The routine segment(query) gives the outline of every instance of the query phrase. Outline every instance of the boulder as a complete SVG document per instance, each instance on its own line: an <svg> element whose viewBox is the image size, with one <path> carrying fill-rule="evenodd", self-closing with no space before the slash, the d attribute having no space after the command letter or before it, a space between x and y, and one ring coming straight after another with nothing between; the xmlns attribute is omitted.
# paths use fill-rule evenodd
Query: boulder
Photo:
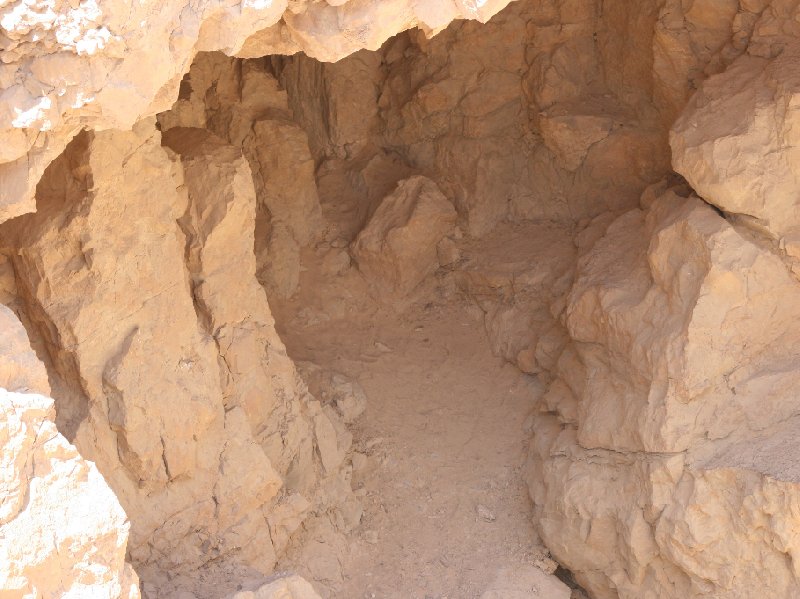
<svg viewBox="0 0 800 599"><path fill-rule="evenodd" d="M773 59L748 55L738 59L725 71L706 80L674 125L670 137L674 169L684 176L701 197L726 212L739 214L776 239L800 232L800 74L800 44L794 43Z"/></svg>
<svg viewBox="0 0 800 599"><path fill-rule="evenodd" d="M437 244L455 227L456 212L453 206L432 180L422 176L414 176L399 182L394 192L383 199L365 227L358 235L351 248L352 254L361 272L383 292L406 295L438 268Z"/></svg>

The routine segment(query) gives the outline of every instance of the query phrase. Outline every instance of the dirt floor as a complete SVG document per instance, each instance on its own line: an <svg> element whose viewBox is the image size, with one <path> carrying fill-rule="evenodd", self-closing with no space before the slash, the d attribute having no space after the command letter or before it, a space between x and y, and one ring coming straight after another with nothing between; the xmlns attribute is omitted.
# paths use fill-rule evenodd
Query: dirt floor
<svg viewBox="0 0 800 599"><path fill-rule="evenodd" d="M480 596L509 568L519 576L535 565L552 568L532 526L530 501L520 473L526 450L525 422L541 389L536 380L492 355L476 307L451 299L447 302L417 304L399 315L383 312L363 318L355 317L284 334L292 358L311 361L360 381L369 398L367 411L354 426L356 450L367 455L366 466L354 473L354 486L363 497L363 520L337 554L342 577L325 574L332 564L297 556L281 566L307 576L324 596L342 598L466 599Z"/></svg>

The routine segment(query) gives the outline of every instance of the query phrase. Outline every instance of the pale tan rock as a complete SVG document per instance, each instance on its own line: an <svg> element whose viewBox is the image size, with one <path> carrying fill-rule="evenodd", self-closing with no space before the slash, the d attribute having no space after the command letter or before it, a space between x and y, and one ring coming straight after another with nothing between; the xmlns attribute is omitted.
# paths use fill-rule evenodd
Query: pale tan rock
<svg viewBox="0 0 800 599"><path fill-rule="evenodd" d="M312 500L323 465L314 455L313 414L306 413L305 392L277 335L263 288L257 283L254 244L256 201L249 165L239 150L201 130L172 129L165 138L166 149L151 123L142 123L131 133L84 134L51 168L39 188L39 212L4 225L0 236L12 252L21 301L54 362L52 373L65 394L60 402L77 415L75 443L88 458L94 459L131 518L130 556L153 596L175 592L168 579L206 597L209 589L235 585L232 574L247 566L268 574L276 558L264 512L289 480L302 479ZM346 441L327 416L339 460L326 463L334 476L344 457ZM216 580L190 576L210 561Z"/></svg>
<svg viewBox="0 0 800 599"><path fill-rule="evenodd" d="M404 295L413 290L421 281L438 267L437 244L454 226L457 214L451 203L443 196L434 182L422 176L416 176L400 182L392 194L384 198L366 226L353 243L352 253L360 271L383 291Z"/></svg>
<svg viewBox="0 0 800 599"><path fill-rule="evenodd" d="M0 389L0 563L0 592L10 597L94 597L112 599L135 599L139 597L138 578L124 561L129 525L125 512L93 463L84 460L55 428L53 400L40 395L11 393Z"/></svg>
<svg viewBox="0 0 800 599"><path fill-rule="evenodd" d="M350 1L335 7L326 3L242 1L229 4L208 0L196 4L183 0L167 3L149 1L138 3L133 9L122 2L77 4L66 2L50 5L16 3L0 7L0 17L6 41L3 45L0 106L0 131L10 142L4 148L0 170L0 221L33 210L34 186L50 161L56 158L80 129L130 128L136 121L167 109L174 100L183 75L197 51L221 50L231 55L244 48L245 55L274 53L303 51L322 60L332 61L365 47L375 50L391 35L417 25L431 35L458 17L485 21L507 4L507 0L491 0L482 4L436 0L422 5L400 0L388 4L368 0Z"/></svg>
<svg viewBox="0 0 800 599"><path fill-rule="evenodd" d="M584 363L594 373L581 396L579 435L581 445L619 450L682 451L701 438L720 439L736 432L745 421L755 431L794 413L791 401L776 389L769 415L758 413L766 388L756 383L768 372L779 370L793 377L785 357L797 351L798 330L794 320L800 305L791 300L800 290L781 259L740 235L725 220L698 199L685 199L669 192L652 205L648 213L633 211L619 218L579 263L577 278L568 301L566 324ZM610 406L606 398L610 395L619 399ZM655 322L647 314L660 314ZM630 373L621 380L618 372Z"/></svg>
<svg viewBox="0 0 800 599"><path fill-rule="evenodd" d="M528 476L540 535L554 555L594 597L694 597L791 596L798 592L798 577L782 556L797 550L782 531L795 528L793 508L778 508L778 519L762 518L776 503L786 506L796 500L796 472L792 464L794 407L792 389L797 383L797 364L796 283L780 256L742 234L696 197L683 198L668 188L645 209L628 212L603 227L605 234L585 236L574 284L567 299L565 317L570 340L553 371L556 377L541 400L540 413L533 421L534 436Z"/></svg>
<svg viewBox="0 0 800 599"><path fill-rule="evenodd" d="M163 131L180 127L206 128L241 149L250 166L257 200L255 247L259 280L265 283L271 295L278 298L290 298L299 284L301 250L312 243L318 236L321 225L321 214L315 178L315 165L310 153L308 134L292 120L286 92L280 88L278 81L256 61L240 62L217 53L205 53L197 57L184 82L192 92L179 99L172 109L159 115L159 123Z"/></svg>
<svg viewBox="0 0 800 599"><path fill-rule="evenodd" d="M800 227L800 219L797 215L800 187L796 166L800 160L798 136L800 113L800 73L796 67L800 47L796 44L784 49L780 56L770 59L748 56L741 57L724 72L707 80L673 127L670 138L675 170L684 176L700 196L727 212L737 213L754 219L775 238L794 232Z"/></svg>

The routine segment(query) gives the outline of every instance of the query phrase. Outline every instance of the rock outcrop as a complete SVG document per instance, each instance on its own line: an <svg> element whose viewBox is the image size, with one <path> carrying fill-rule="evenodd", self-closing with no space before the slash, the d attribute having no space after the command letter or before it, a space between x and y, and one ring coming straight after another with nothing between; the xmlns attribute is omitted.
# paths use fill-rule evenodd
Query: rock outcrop
<svg viewBox="0 0 800 599"><path fill-rule="evenodd" d="M42 395L13 393L0 390L0 550L0 589L9 596L29 597L95 597L109 599L136 599L140 596L137 576L125 559L129 522L117 499L94 464L83 459L78 452L56 429L54 401Z"/></svg>
<svg viewBox="0 0 800 599"><path fill-rule="evenodd" d="M557 377L541 400L540 413L535 419L529 478L540 533L555 557L573 571L579 581L597 597L681 596L686 597L794 596L800 587L787 556L799 551L792 534L793 511L769 506L796 502L797 478L793 468L770 462L770 456L793 455L784 430L799 414L791 389L797 384L800 331L796 323L800 288L781 257L739 232L703 201L667 190L655 199L648 193L647 208L626 213L607 226L601 238L584 248L562 316L571 340L554 369Z"/></svg>
<svg viewBox="0 0 800 599"><path fill-rule="evenodd" d="M794 44L774 58L746 55L740 58L724 72L705 81L672 129L671 140L675 170L682 174L702 197L726 212L741 215L776 239L786 237L795 244L800 233L798 206L800 200L800 178L796 166L800 157L798 138L800 127L800 72L797 67L800 44Z"/></svg>
<svg viewBox="0 0 800 599"><path fill-rule="evenodd" d="M174 129L162 140L150 120L131 131L82 134L50 168L37 190L38 212L4 224L0 235L11 254L24 311L49 360L60 426L71 433L83 456L95 460L132 520L129 553L151 597L171 589L171 579L195 571L208 562L269 573L276 558L270 529L295 528L302 514L276 508L286 501L307 513L315 508L315 489L323 473L336 480L348 446L337 447L337 462L315 457L317 445L337 444L337 431L306 391L276 334L264 291L256 282L254 244L256 201L250 169L240 150L201 130ZM289 500L295 493L307 499L301 502Z"/></svg>
<svg viewBox="0 0 800 599"><path fill-rule="evenodd" d="M149 0L132 7L122 2L10 2L0 7L0 20L4 37L0 74L0 131L5 141L0 158L0 221L34 210L34 188L47 167L81 129L129 129L139 120L171 107L183 76L197 52L213 50L255 56L303 51L321 60L335 61L361 48L377 49L389 36L416 26L430 35L443 29L454 18L471 18L485 21L506 5L509 0L491 0L482 3L433 1L421 4L397 0L388 5L367 0L326 3L247 0L232 3L175 1L166 3Z"/></svg>
<svg viewBox="0 0 800 599"><path fill-rule="evenodd" d="M0 591L8 596L121 598L135 599L139 597L138 579L130 565L125 562L129 525L127 517L114 494L94 464L83 459L75 448L56 430L54 401L44 395L51 392L44 367L31 349L25 330L11 311L4 307L0 311L0 318L4 341L0 365L0 526Z"/></svg>
<svg viewBox="0 0 800 599"><path fill-rule="evenodd" d="M427 292L433 279L475 301L493 349L547 387L527 425L532 431L528 476L538 529L553 554L595 598L800 596L797 443L800 348L799 4L798 0L532 0L468 2L390 0L95 2L0 2L0 398L0 563L0 589L16 595L137 597L136 566L146 596L228 596L244 579L263 581L289 546L314 558L303 538L340 548L362 514L350 485L351 424L364 412L366 398L356 383L304 364L299 375L278 334L274 317L299 301L306 324L376 309L379 304ZM314 598L309 583L289 577L240 596ZM338 576L335 559L320 559L320 578ZM518 591L501 575L488 596Z"/></svg>

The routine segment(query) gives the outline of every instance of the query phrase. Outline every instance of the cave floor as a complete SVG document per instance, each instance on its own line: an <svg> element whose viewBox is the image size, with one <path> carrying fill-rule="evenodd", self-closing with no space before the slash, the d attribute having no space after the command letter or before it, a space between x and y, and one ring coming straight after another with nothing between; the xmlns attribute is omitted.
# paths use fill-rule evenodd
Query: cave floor
<svg viewBox="0 0 800 599"><path fill-rule="evenodd" d="M510 591L516 585L524 592L525 572L546 558L531 522L531 504L522 476L526 447L525 421L540 390L536 380L492 355L482 324L468 304L452 299L415 305L401 315L385 312L365 318L352 318L293 331L284 336L292 358L316 362L360 381L369 399L367 411L354 425L355 449L368 455L367 465L353 474L353 486L363 497L364 514L360 526L336 546L327 546L323 538L306 545L302 555L291 555L278 567L294 570L312 580L323 596L342 598L478 598L499 578Z"/></svg>

